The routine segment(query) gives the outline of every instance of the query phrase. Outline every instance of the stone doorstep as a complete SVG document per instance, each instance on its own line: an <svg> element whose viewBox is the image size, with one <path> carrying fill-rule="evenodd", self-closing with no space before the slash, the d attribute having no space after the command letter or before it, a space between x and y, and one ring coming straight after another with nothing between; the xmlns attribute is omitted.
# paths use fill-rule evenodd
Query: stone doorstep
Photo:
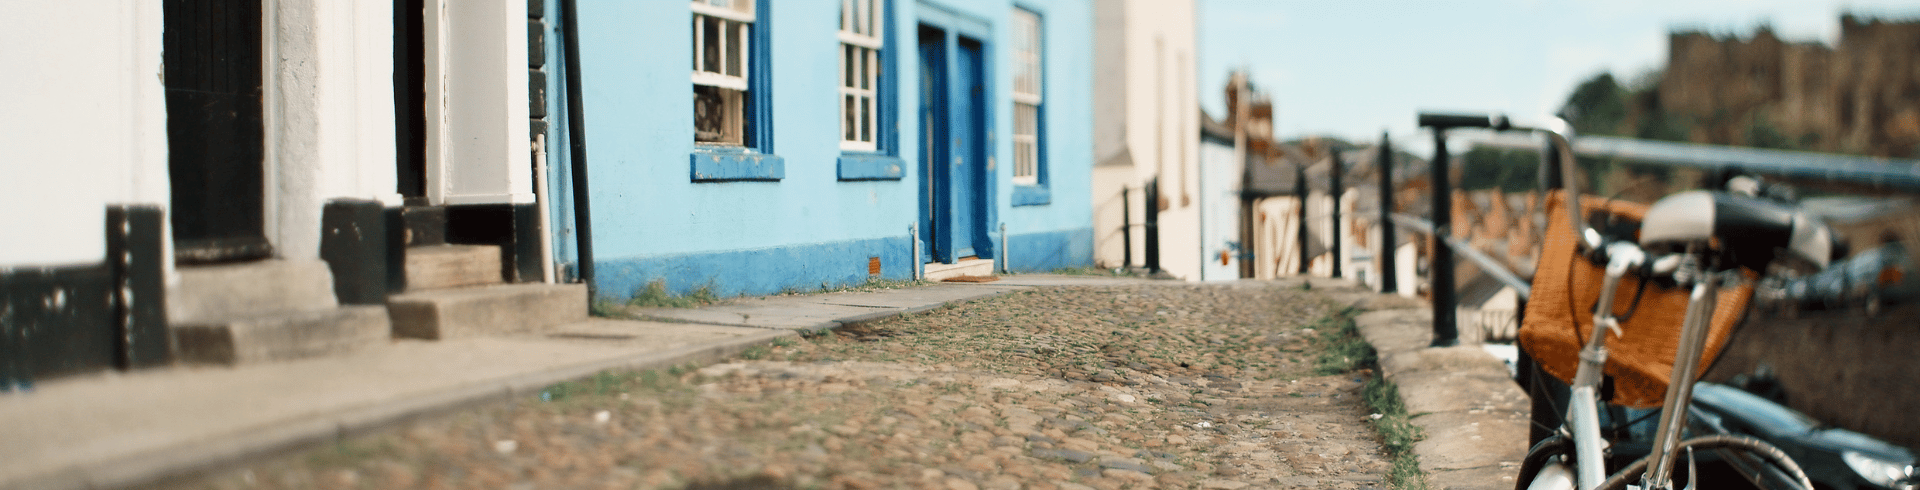
<svg viewBox="0 0 1920 490"><path fill-rule="evenodd" d="M340 353L388 342L391 330L385 309L379 306L345 306L336 308L252 316L199 323L171 325L176 357L182 363L234 365L307 358Z"/></svg>
<svg viewBox="0 0 1920 490"><path fill-rule="evenodd" d="M964 276L990 276L995 274L995 260L991 259L964 259L953 264L933 263L924 264L924 279L931 281L939 281L949 278Z"/></svg>
<svg viewBox="0 0 1920 490"><path fill-rule="evenodd" d="M503 283L501 247L495 245L442 245L407 247L405 269L407 289L412 291Z"/></svg>
<svg viewBox="0 0 1920 490"><path fill-rule="evenodd" d="M585 321L588 315L586 286L582 284L547 284L531 283L407 292L389 297L388 306L394 337L437 339L538 331L559 325Z"/></svg>
<svg viewBox="0 0 1920 490"><path fill-rule="evenodd" d="M229 319L302 311L329 310L338 305L333 287L332 275L327 263L316 258L309 260L265 260L235 264L181 267L177 269L179 282L167 289L166 299L169 324L202 324L219 323Z"/></svg>

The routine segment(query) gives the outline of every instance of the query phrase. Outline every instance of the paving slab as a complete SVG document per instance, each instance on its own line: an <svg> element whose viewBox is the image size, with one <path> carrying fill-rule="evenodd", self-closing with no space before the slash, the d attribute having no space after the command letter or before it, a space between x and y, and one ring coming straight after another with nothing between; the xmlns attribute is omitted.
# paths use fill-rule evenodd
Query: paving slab
<svg viewBox="0 0 1920 490"><path fill-rule="evenodd" d="M542 335L427 341L404 340L332 357L233 368L187 367L82 376L42 382L33 393L0 396L0 465L0 487L63 488L127 486L341 437L345 433L374 429L410 417L528 393L546 385L617 367L658 367L698 360L709 362L794 332L721 326L596 320L557 328L555 332L628 332L630 337L554 337Z"/></svg>
<svg viewBox="0 0 1920 490"><path fill-rule="evenodd" d="M1478 371L1460 372L1432 372L1392 377L1410 413L1472 412L1479 411L1515 411L1524 412L1530 410L1529 398L1511 378Z"/></svg>
<svg viewBox="0 0 1920 490"><path fill-rule="evenodd" d="M1457 470L1440 470L1428 472L1428 480L1431 487L1458 490L1510 490L1516 487L1515 477L1518 470L1517 465L1510 467L1502 466Z"/></svg>
<svg viewBox="0 0 1920 490"><path fill-rule="evenodd" d="M641 318L768 329L817 330L835 328L842 318L863 317L877 313L898 314L902 309L823 304L801 301L736 300L727 304L714 305L697 308L670 308L664 307L630 308L628 312Z"/></svg>
<svg viewBox="0 0 1920 490"><path fill-rule="evenodd" d="M1477 345L1461 345L1448 347L1418 349L1389 353L1380 358L1379 364L1390 379L1406 376L1430 373L1455 374L1474 374L1478 376L1510 379L1505 364Z"/></svg>
<svg viewBox="0 0 1920 490"><path fill-rule="evenodd" d="M1413 424L1422 428L1426 438L1417 444L1415 450L1422 468L1429 471L1494 467L1511 464L1516 471L1527 450L1527 417L1524 412L1506 411L1494 411L1485 413L1447 412L1422 415L1410 419Z"/></svg>
<svg viewBox="0 0 1920 490"><path fill-rule="evenodd" d="M1425 310L1415 309L1391 309L1365 312L1355 317L1355 324L1360 333L1379 352L1384 356L1394 353L1426 348L1431 342L1431 313Z"/></svg>
<svg viewBox="0 0 1920 490"><path fill-rule="evenodd" d="M1127 277L1105 276L1086 276L1043 274L1017 274L1001 276L999 280L987 283L946 283L950 284L970 284L976 287L1026 287L1049 286L1110 286L1134 284L1166 284L1166 280Z"/></svg>
<svg viewBox="0 0 1920 490"><path fill-rule="evenodd" d="M833 293L799 297L804 301L816 304L897 309L906 312L919 312L958 302L970 301L1002 294L1013 288L997 287L985 287L968 283L944 283L917 288L869 292L855 292Z"/></svg>

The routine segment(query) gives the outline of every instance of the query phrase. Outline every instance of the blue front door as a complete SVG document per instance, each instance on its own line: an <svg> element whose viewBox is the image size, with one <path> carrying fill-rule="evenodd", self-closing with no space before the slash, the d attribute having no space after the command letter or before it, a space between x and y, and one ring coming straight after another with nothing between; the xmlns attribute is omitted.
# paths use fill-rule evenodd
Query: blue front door
<svg viewBox="0 0 1920 490"><path fill-rule="evenodd" d="M920 90L922 139L921 170L923 199L920 203L921 238L928 244L929 259L951 264L965 257L991 257L991 242L987 237L988 174L986 116L985 57L983 44L976 39L931 25L922 25L919 31Z"/></svg>

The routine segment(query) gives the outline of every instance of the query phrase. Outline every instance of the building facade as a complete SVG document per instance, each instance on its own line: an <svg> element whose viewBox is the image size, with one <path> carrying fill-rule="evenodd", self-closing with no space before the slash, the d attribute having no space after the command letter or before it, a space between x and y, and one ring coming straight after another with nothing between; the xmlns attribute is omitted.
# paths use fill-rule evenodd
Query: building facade
<svg viewBox="0 0 1920 490"><path fill-rule="evenodd" d="M600 297L622 299L657 281L676 294L704 287L719 295L765 294L915 277L918 271L988 274L998 270L1043 270L1087 264L1092 249L1088 181L1092 94L1090 5L1084 0L953 2L886 0L795 2L703 0L690 2L581 1L578 56L584 128L556 127L552 141L567 141L567 130L585 130L587 200L561 202L553 222L570 224L583 208L590 217L591 271ZM576 154L555 147L548 160L552 185L571 185ZM578 271L578 232L561 225L555 239L556 259ZM564 86L553 83L549 101L564 100Z"/></svg>

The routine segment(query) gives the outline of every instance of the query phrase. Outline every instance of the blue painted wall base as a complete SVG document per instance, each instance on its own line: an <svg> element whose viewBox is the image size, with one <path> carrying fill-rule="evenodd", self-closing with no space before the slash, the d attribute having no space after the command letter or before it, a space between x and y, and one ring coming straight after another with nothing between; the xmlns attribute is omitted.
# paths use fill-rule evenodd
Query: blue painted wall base
<svg viewBox="0 0 1920 490"><path fill-rule="evenodd" d="M1021 272L1047 272L1055 269L1092 266L1092 252L1093 232L1090 227L1072 230L1011 235L1008 239L1010 270Z"/></svg>
<svg viewBox="0 0 1920 490"><path fill-rule="evenodd" d="M882 268L880 279L909 280L912 274L911 245L903 235L898 238L883 238L756 249L604 260L596 261L596 279L598 295L606 299L626 301L653 280L663 280L669 293L683 295L703 286L710 286L714 294L725 297L769 295L792 291L810 291L822 288L863 284L869 280L869 258L880 257Z"/></svg>

